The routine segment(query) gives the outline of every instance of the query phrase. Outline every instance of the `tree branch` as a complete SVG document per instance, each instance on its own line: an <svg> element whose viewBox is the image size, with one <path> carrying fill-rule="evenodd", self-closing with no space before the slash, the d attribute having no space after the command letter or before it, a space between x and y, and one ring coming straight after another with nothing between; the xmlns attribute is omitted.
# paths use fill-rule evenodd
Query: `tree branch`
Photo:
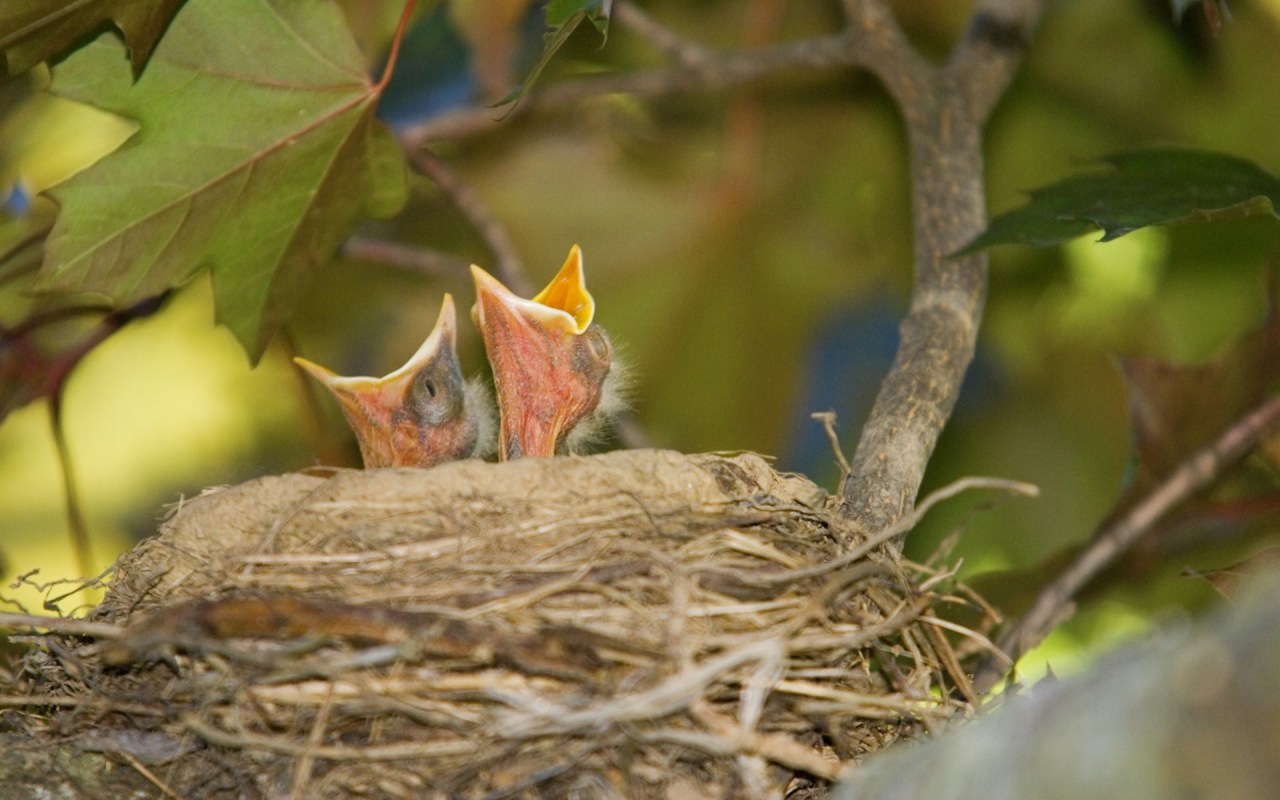
<svg viewBox="0 0 1280 800"><path fill-rule="evenodd" d="M999 647L1015 662L1072 613L1073 599L1078 593L1136 543L1156 522L1177 505L1218 480L1225 471L1253 450L1263 437L1280 425L1280 394L1269 399L1231 426L1217 439L1191 456L1139 503L1097 534L1089 546L1053 581L1041 589L1030 610L999 639ZM983 694L1004 675L1006 664L988 661L977 672L974 683Z"/></svg>
<svg viewBox="0 0 1280 800"><path fill-rule="evenodd" d="M700 66L710 59L711 53L701 46L687 40L678 34L655 20L635 4L626 0L619 0L614 4L611 16L612 21L620 24L643 38L675 62L689 67Z"/></svg>
<svg viewBox="0 0 1280 800"><path fill-rule="evenodd" d="M402 243L361 236L352 236L344 244L342 250L343 257L372 262L415 272L425 276L466 279L468 264L465 260L439 251L407 245Z"/></svg>
<svg viewBox="0 0 1280 800"><path fill-rule="evenodd" d="M527 296L534 292L518 253L504 226L483 202L477 194L446 161L425 147L402 140L402 145L409 160L418 171L433 182L468 221L484 241L495 258L494 271L499 279L518 295Z"/></svg>
<svg viewBox="0 0 1280 800"><path fill-rule="evenodd" d="M953 409L974 350L986 296L987 260L985 253L952 260L949 256L981 231L986 222L982 133L988 116L1014 74L1042 10L1042 0L1003 3L996 0L980 4L948 63L937 69L923 64L877 0L847 0L846 7L860 27L874 31L884 51L881 65L873 68L903 109L911 152L915 281L909 313L901 324L899 350L880 390L840 492L848 516L862 532L879 530L911 508L939 435Z"/></svg>
<svg viewBox="0 0 1280 800"><path fill-rule="evenodd" d="M434 141L472 136L512 122L524 114L577 108L586 99L608 94L626 94L643 97L651 97L691 91L723 88L751 83L794 71L825 71L856 66L869 66L877 53L866 41L867 33L851 28L839 34L806 39L775 46L706 57L701 63L565 80L528 94L514 106L500 109L471 107L438 116L403 131L400 138L406 148L419 148Z"/></svg>

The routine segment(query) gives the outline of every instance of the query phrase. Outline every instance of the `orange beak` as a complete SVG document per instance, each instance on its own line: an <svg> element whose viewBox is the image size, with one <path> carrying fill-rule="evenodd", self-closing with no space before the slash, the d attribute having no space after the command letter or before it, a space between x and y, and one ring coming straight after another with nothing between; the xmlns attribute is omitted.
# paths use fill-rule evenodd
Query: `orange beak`
<svg viewBox="0 0 1280 800"><path fill-rule="evenodd" d="M471 267L478 297L475 313L493 372L501 420L499 435L499 456L502 461L525 456L553 456L573 427L596 409L612 362L610 342L599 328L591 326L595 303L585 287L580 249L575 245L556 277L530 301L518 297L480 267Z"/></svg>
<svg viewBox="0 0 1280 800"><path fill-rule="evenodd" d="M472 455L477 447L479 436L477 420L466 402L466 386L456 355L456 311L451 295L445 294L436 324L425 341L404 366L380 379L368 377L343 377L301 357L294 361L328 388L337 400L357 439L366 469L394 466L426 467Z"/></svg>

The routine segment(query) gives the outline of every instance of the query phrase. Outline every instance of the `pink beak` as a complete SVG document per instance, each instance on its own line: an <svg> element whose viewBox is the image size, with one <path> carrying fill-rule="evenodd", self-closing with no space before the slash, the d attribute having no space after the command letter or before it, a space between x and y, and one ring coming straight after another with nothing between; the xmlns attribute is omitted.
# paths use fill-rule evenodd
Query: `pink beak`
<svg viewBox="0 0 1280 800"><path fill-rule="evenodd" d="M571 429L596 408L612 362L611 346L601 329L591 326L595 303L585 287L580 249L575 245L555 279L530 301L518 297L480 267L471 266L478 298L475 315L493 372L500 413L499 456L502 461L525 456L553 456Z"/></svg>
<svg viewBox="0 0 1280 800"><path fill-rule="evenodd" d="M328 388L337 400L357 439L366 469L395 466L424 467L473 455L479 438L477 421L466 403L466 386L456 355L456 311L451 295L445 294L435 326L425 341L404 366L380 379L368 377L343 377L301 357L294 361Z"/></svg>

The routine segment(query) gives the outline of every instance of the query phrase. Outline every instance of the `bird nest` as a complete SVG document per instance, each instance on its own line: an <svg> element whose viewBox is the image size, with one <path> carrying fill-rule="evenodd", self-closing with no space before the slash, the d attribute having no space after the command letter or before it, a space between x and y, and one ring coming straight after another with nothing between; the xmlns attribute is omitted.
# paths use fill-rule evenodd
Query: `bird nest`
<svg viewBox="0 0 1280 800"><path fill-rule="evenodd" d="M182 503L157 535L118 560L106 599L89 618L102 626L95 637L56 636L27 654L21 679L31 694L61 699L24 723L37 736L75 738L79 747L118 755L167 793L183 797L637 797L780 796L802 785L820 789L863 755L970 709L965 660L981 636L959 636L934 607L981 602L961 597L952 576L900 561L889 532L869 539L857 537L827 494L804 478L776 473L760 456L683 455L666 451L630 451L587 457L451 463L430 469L318 470L257 479Z"/></svg>

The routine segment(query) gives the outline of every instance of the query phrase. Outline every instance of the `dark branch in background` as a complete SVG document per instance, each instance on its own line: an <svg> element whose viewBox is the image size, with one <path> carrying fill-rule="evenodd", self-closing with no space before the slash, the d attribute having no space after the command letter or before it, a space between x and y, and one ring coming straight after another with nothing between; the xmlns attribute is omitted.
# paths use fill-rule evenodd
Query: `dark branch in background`
<svg viewBox="0 0 1280 800"><path fill-rule="evenodd" d="M883 5L876 0L845 0L852 28L863 31L867 49L878 54L869 67L883 82L902 110L910 145L915 266L915 281L909 313L900 326L900 344L894 363L881 386L840 493L848 516L863 531L879 530L911 508L940 433L954 407L965 372L972 359L987 291L987 256L948 257L983 230L986 223L982 131L990 112L1009 84L1042 11L1042 1L987 1L977 5L967 30L950 59L940 67L930 67L915 53Z"/></svg>
<svg viewBox="0 0 1280 800"><path fill-rule="evenodd" d="M1073 598L1136 543L1171 509L1214 483L1230 468L1252 451L1264 437L1280 425L1280 395L1263 403L1230 427L1216 440L1192 455L1140 502L1096 535L1094 539L1058 577L1041 589L1031 609L999 639L999 647L1015 661L1041 641L1073 611ZM974 682L980 692L989 690L1006 672L1000 664L988 662L978 670Z"/></svg>
<svg viewBox="0 0 1280 800"><path fill-rule="evenodd" d="M469 264L466 260L435 250L407 245L397 242L359 236L353 236L344 243L342 251L344 257L356 260L367 261L411 271L427 277L458 279L466 279Z"/></svg>
<svg viewBox="0 0 1280 800"><path fill-rule="evenodd" d="M648 41L674 62L689 67L696 67L705 64L711 56L710 52L701 46L689 41L677 33L662 25L633 3L623 0L614 3L611 15L611 22L621 25Z"/></svg>
<svg viewBox="0 0 1280 800"><path fill-rule="evenodd" d="M86 578L92 575L93 565L91 542L86 521L79 500L79 494L69 447L66 437L62 414L62 391L60 387L47 398L51 429L62 474L67 525L72 547L81 576Z"/></svg>
<svg viewBox="0 0 1280 800"><path fill-rule="evenodd" d="M787 72L812 72L866 65L866 55L857 44L862 36L856 30L845 33L802 40L772 47L706 57L701 63L624 73L570 79L530 93L513 107L495 108L469 108L438 116L406 130L400 138L406 147L420 147L433 141L469 137L503 126L528 113L573 109L585 100L607 94L626 94L642 97L724 88L756 82Z"/></svg>
<svg viewBox="0 0 1280 800"><path fill-rule="evenodd" d="M530 297L535 290L527 275L518 253L505 227L483 202L476 193L447 162L423 146L415 146L405 142L404 150L410 162L419 172L432 181L467 220L482 238L496 260L493 269L499 279L517 294Z"/></svg>

